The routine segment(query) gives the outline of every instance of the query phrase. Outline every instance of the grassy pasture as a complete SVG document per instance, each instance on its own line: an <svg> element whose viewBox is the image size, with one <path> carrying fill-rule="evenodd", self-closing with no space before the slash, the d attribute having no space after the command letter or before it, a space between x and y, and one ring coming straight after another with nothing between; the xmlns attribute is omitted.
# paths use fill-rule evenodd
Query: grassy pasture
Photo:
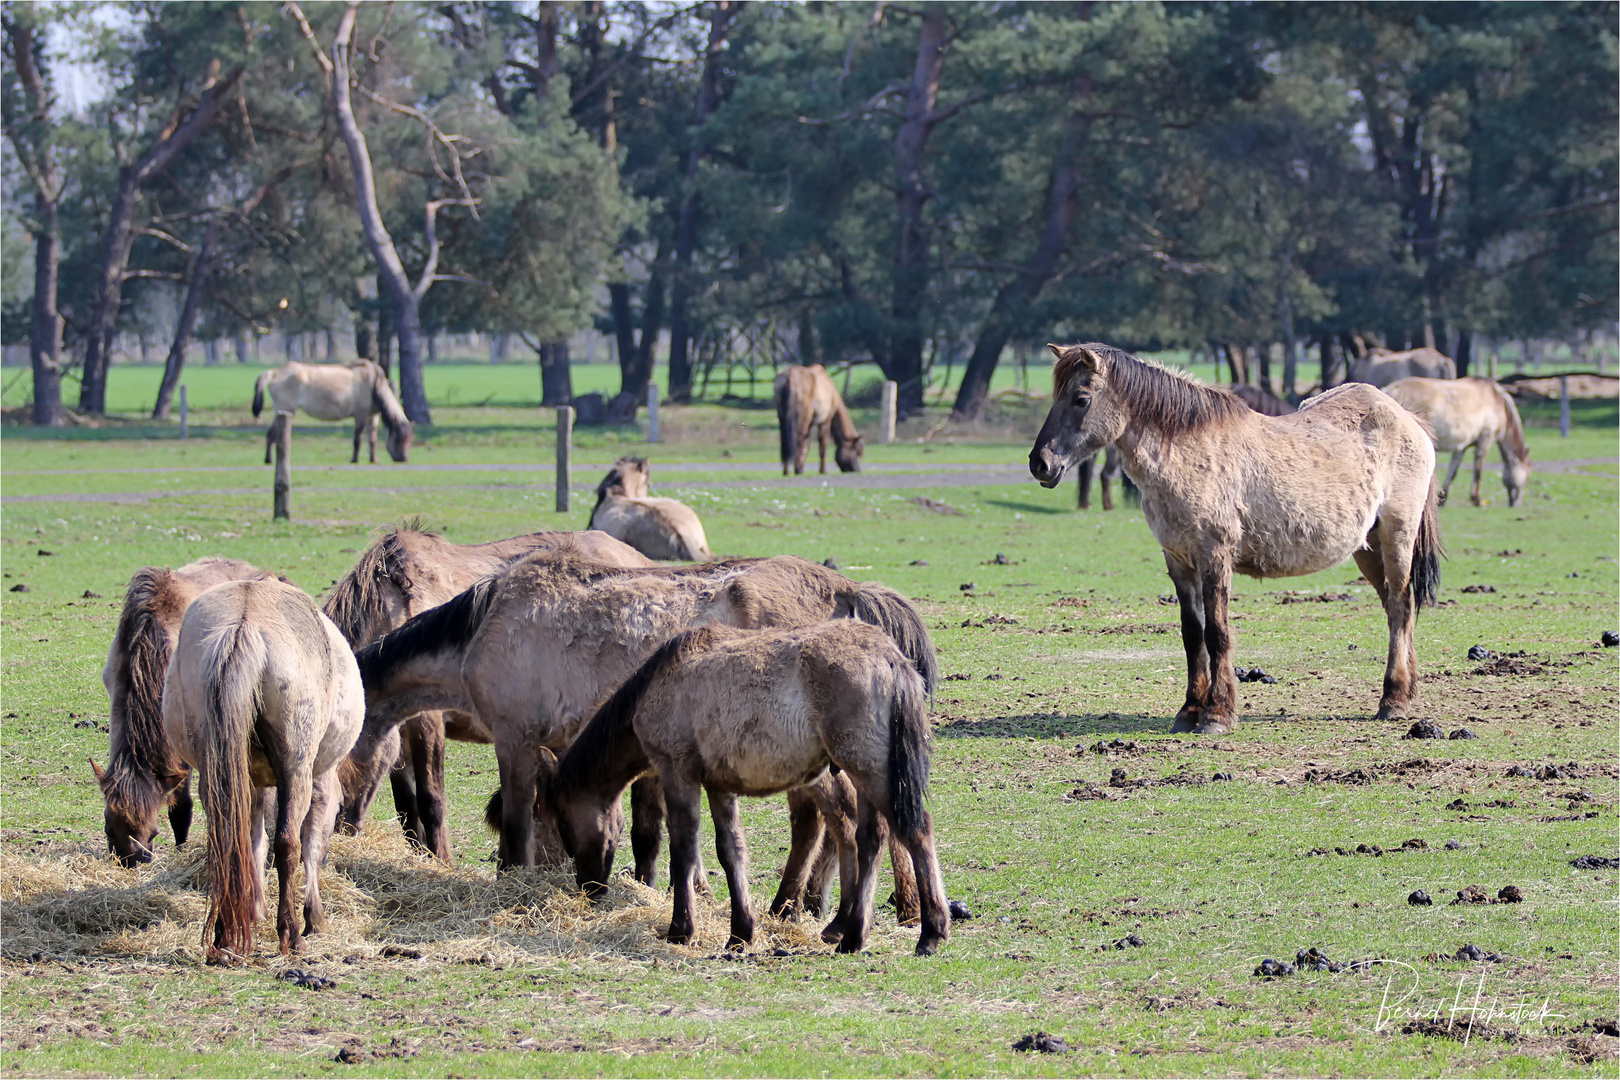
<svg viewBox="0 0 1620 1080"><path fill-rule="evenodd" d="M1245 723L1219 740L1168 736L1183 668L1161 557L1137 510L1074 513L1072 486L950 480L968 465L1022 468L1029 435L1016 415L973 439L872 448L874 488L776 476L773 417L766 409L667 409L668 443L649 449L637 428L581 433L574 513L552 512L549 417L527 408L441 408L409 466L347 467L347 434L310 424L295 437L294 523L272 524L260 436L241 403L222 399L195 419L191 441L134 418L49 439L8 427L1 443L5 505L0 541L0 591L4 681L0 695L0 1073L136 1075L812 1075L1617 1075L1616 1040L1589 1026L1616 1013L1616 871L1573 871L1570 858L1616 853L1617 652L1594 644L1616 622L1618 489L1614 464L1550 465L1616 457L1614 403L1579 403L1575 438L1556 437L1556 406L1529 410L1537 472L1523 508L1508 510L1493 472L1484 508L1446 507L1443 605L1419 618L1420 714L1476 740L1405 741L1406 723L1373 723L1385 638L1381 610L1350 564L1306 579L1236 583L1237 660L1279 678L1241 687ZM164 836L153 866L125 872L103 859L99 797L84 758L105 755L106 698L97 678L131 571L221 553L278 569L316 593L344 571L378 526L416 512L461 543L585 522L598 470L623 451L652 453L655 488L697 508L717 552L835 557L852 577L880 579L913 597L929 619L948 679L937 694L933 806L948 890L975 912L935 959L912 958L914 935L883 915L867 954L836 958L805 924L761 920L761 939L742 957L723 957L724 879L693 948L665 945L668 896L622 883L593 911L552 871L494 880L479 812L495 778L490 750L452 744L448 761L454 870L439 870L403 849L384 795L363 838L336 844L325 882L339 925L301 958L276 958L266 926L258 964L234 971L202 967L198 848L177 854ZM768 902L788 842L781 799L746 806L756 904ZM1255 978L1255 964L1312 945L1339 961L1381 959L1371 970ZM1482 1024L1465 1039L1401 1031L1415 1018L1478 1006ZM1524 903L1446 906L1456 890L1519 886ZM1012 1042L1039 1029L1064 1036L1074 1054L1014 1053ZM273 977L294 966L337 979L337 988L312 992ZM1495 666L1465 659L1472 644L1527 654ZM1446 959L1467 943L1502 957L1492 964ZM1561 766L1563 778L1505 777L1517 766ZM1407 906L1421 887L1435 906Z"/></svg>

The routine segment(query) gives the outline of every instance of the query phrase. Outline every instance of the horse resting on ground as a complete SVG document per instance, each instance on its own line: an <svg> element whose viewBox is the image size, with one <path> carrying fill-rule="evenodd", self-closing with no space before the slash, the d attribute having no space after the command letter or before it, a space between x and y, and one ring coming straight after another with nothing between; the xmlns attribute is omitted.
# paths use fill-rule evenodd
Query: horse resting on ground
<svg viewBox="0 0 1620 1080"><path fill-rule="evenodd" d="M838 767L858 791L859 822L854 853L843 853L843 906L822 935L847 954L864 949L870 925L884 820L912 856L921 900L922 930L915 952L930 956L949 935L949 919L926 800L929 768L927 693L921 676L889 637L876 628L846 618L800 629L746 630L709 626L681 633L664 644L604 703L558 765L547 796L582 889L599 896L610 876L616 845L621 792L633 779L653 769L660 777L669 818L673 912L667 937L672 944L688 944L694 934L693 877L699 846L701 797L706 790L731 898L729 949L751 943L756 925L749 892L745 839L739 825L737 795L764 796L803 785Z"/></svg>
<svg viewBox="0 0 1620 1080"><path fill-rule="evenodd" d="M338 630L300 589L273 579L222 583L196 599L185 614L164 685L163 714L168 737L182 757L200 771L200 794L209 823L206 862L210 904L203 939L210 961L237 961L252 952L254 922L262 915L264 900L265 817L273 806L277 816L274 858L280 887L277 928L282 953L301 950L302 938L294 911L294 866L302 857L305 873L304 933L318 933L326 927L318 877L338 806L337 767L354 743L364 717L364 695L353 655ZM381 755L391 755L396 748L382 744Z"/></svg>
<svg viewBox="0 0 1620 1080"><path fill-rule="evenodd" d="M1471 376L1453 380L1406 377L1387 386L1384 391L1431 426L1436 450L1453 454L1438 497L1443 505L1468 447L1474 448L1474 468L1470 497L1473 505L1480 506L1483 463L1493 444L1499 445L1503 462L1502 476L1510 507L1519 507L1532 467L1519 413L1511 396L1493 380Z"/></svg>
<svg viewBox="0 0 1620 1080"><path fill-rule="evenodd" d="M649 466L646 458L627 456L618 459L597 488L597 500L588 527L602 531L626 543L651 559L714 562L715 556L708 546L701 522L694 510L674 499L649 497Z"/></svg>
<svg viewBox="0 0 1620 1080"><path fill-rule="evenodd" d="M274 575L234 559L206 558L177 569L145 567L134 573L127 591L123 610L102 675L110 700L108 765L104 770L92 759L90 763L105 800L104 825L110 851L125 868L151 861L160 813L165 805L177 847L186 843L193 811L189 770L178 757L163 731L162 706L163 681L186 608L203 591L227 581L269 579Z"/></svg>
<svg viewBox="0 0 1620 1080"><path fill-rule="evenodd" d="M1327 569L1351 555L1384 604L1389 628L1389 646L1379 719L1405 717L1418 688L1413 633L1418 606L1433 602L1440 578L1433 447L1423 424L1382 392L1363 384L1345 384L1307 401L1297 413L1276 418L1259 415L1231 395L1102 344L1049 347L1055 356L1053 404L1030 453L1030 472L1046 487L1056 486L1072 463L1113 442L1119 446L1125 471L1141 487L1144 517L1161 545L1180 604L1182 639L1187 658L1187 693L1172 730L1213 734L1229 732L1238 720L1227 603L1233 571L1261 578L1303 575Z"/></svg>
<svg viewBox="0 0 1620 1080"><path fill-rule="evenodd" d="M653 564L627 545L599 532L542 531L484 544L456 545L412 521L384 533L359 556L352 570L329 589L322 608L355 650L363 647L415 615L442 604L484 576L495 573L516 558L544 551L616 566L645 567ZM431 710L411 717L401 727L401 752L390 774L395 804L406 837L448 863L452 858L445 816L444 757L446 736L463 741L489 743L489 735L468 712ZM341 773L344 791L340 825L347 832L359 832L381 776L347 763Z"/></svg>
<svg viewBox="0 0 1620 1080"><path fill-rule="evenodd" d="M937 679L937 659L919 614L896 592L874 583L856 583L824 567L792 557L636 570L537 555L519 560L438 607L417 616L359 652L358 659L367 690L368 715L354 758L365 765L374 744L408 717L427 710L454 710L477 716L495 744L501 779L502 867L533 864L531 837L541 746L559 752L568 746L593 710L665 640L691 627L714 623L751 628L812 625L832 618L852 617L884 629L917 668L929 689ZM656 783L647 781L641 792L632 791L635 816L631 834L637 880L652 885L663 828ZM914 886L905 880L909 859L896 859L897 888L903 920L915 911Z"/></svg>
<svg viewBox="0 0 1620 1080"><path fill-rule="evenodd" d="M394 462L406 462L413 437L413 427L397 400L380 366L364 360L345 365L289 363L260 375L256 381L251 413L256 419L262 412L266 388L272 401L274 415L292 417L299 408L316 419L332 421L354 418L352 463L357 463L362 434L367 435L370 463L376 463L378 416L388 427L387 449ZM276 428L274 422L267 431L265 464L270 464Z"/></svg>
<svg viewBox="0 0 1620 1080"><path fill-rule="evenodd" d="M815 427L819 444L821 473L826 474L826 447L829 428L835 443L835 459L842 472L859 472L864 442L836 388L821 364L806 366L790 366L777 375L774 384L774 394L779 423L783 476L788 475L790 464L796 475L804 472L810 430Z"/></svg>

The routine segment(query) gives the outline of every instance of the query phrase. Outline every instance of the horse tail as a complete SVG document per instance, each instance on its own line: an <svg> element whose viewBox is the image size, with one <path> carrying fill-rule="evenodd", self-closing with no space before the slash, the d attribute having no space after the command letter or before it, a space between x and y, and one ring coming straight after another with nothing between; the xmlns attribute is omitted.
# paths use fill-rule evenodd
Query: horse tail
<svg viewBox="0 0 1620 1080"><path fill-rule="evenodd" d="M1443 553L1437 510L1437 484L1432 476L1413 551L1411 578L1412 597L1415 611L1426 605L1435 606L1441 579L1440 557Z"/></svg>
<svg viewBox="0 0 1620 1080"><path fill-rule="evenodd" d="M504 815L503 788L496 788L487 801L484 813L484 822L489 830L497 834L501 833L503 827Z"/></svg>
<svg viewBox="0 0 1620 1080"><path fill-rule="evenodd" d="M892 825L901 838L913 834L924 827L927 817L925 804L928 792L930 765L929 735L924 687L914 671L895 668L895 688L890 704L889 757L889 795Z"/></svg>
<svg viewBox="0 0 1620 1080"><path fill-rule="evenodd" d="M210 896L208 917L204 929L204 944L211 952L244 956L252 952L254 921L260 899L259 868L253 859L250 826L253 785L249 772L249 740L261 711L260 679L269 658L261 633L243 621L209 638L203 644L205 723L200 757L200 796L208 822L206 862ZM216 927L211 946L207 928Z"/></svg>
<svg viewBox="0 0 1620 1080"><path fill-rule="evenodd" d="M266 387L273 374L273 371L265 371L259 375L255 383L254 395L252 401L252 416L258 418L262 412Z"/></svg>
<svg viewBox="0 0 1620 1080"><path fill-rule="evenodd" d="M493 605L497 590L497 579L486 577L440 606L425 611L356 652L356 659L368 696L391 671L417 657L452 650L464 649L478 631Z"/></svg>
<svg viewBox="0 0 1620 1080"><path fill-rule="evenodd" d="M924 687L931 697L938 680L938 664L935 648L920 615L907 599L893 589L874 583L860 583L847 597L850 617L879 628L891 638L910 661L923 680Z"/></svg>
<svg viewBox="0 0 1620 1080"><path fill-rule="evenodd" d="M798 449L797 442L797 433L799 409L791 375L787 374L775 388L775 402L779 421L780 453L781 460L785 467L795 461Z"/></svg>

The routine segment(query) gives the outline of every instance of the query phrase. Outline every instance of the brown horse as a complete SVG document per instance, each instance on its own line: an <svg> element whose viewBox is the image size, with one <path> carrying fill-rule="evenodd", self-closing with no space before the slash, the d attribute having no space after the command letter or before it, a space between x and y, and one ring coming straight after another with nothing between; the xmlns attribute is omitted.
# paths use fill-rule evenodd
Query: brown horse
<svg viewBox="0 0 1620 1080"><path fill-rule="evenodd" d="M1444 504L1467 449L1474 448L1474 470L1470 494L1472 505L1481 506L1480 488L1484 461L1493 444L1499 445L1503 462L1502 478L1511 508L1519 505L1531 472L1530 451L1525 442L1522 423L1514 401L1503 388L1492 380L1472 376L1454 380L1405 378L1387 386L1384 391L1431 426L1436 450L1453 454L1439 497Z"/></svg>
<svg viewBox="0 0 1620 1080"><path fill-rule="evenodd" d="M370 463L376 463L377 427L379 416L388 427L387 449L394 462L406 462L414 430L393 392L386 375L378 365L364 360L345 365L290 362L275 370L262 373L256 381L251 413L256 419L261 413L267 388L274 407L272 413L293 416L299 408L316 419L332 421L354 418L352 463L357 463L362 434L368 437ZM267 432L265 464L270 464L276 428L273 423Z"/></svg>
<svg viewBox="0 0 1620 1080"><path fill-rule="evenodd" d="M167 736L182 758L200 770L200 796L208 819L207 868L210 907L203 938L210 960L229 961L245 958L253 949L253 924L264 904L265 812L276 806L275 864L280 888L277 928L282 953L298 951L303 943L294 908L294 867L302 857L305 873L304 933L318 933L326 927L318 877L338 807L337 767L354 743L364 716L364 697L353 654L335 627L304 592L278 580L224 582L199 596L185 612L164 685L163 714Z"/></svg>
<svg viewBox="0 0 1620 1080"><path fill-rule="evenodd" d="M189 769L178 759L163 730L161 700L163 681L184 612L198 595L215 585L234 580L268 579L274 576L236 559L206 558L179 568L144 567L133 575L102 676L110 700L108 765L105 770L90 762L105 800L104 825L110 851L125 868L150 861L161 811L165 805L177 847L186 843L193 811Z"/></svg>
<svg viewBox="0 0 1620 1080"><path fill-rule="evenodd" d="M564 750L596 706L670 636L694 626L715 623L742 627L805 626L833 618L855 618L885 629L933 687L938 663L920 616L900 594L875 583L858 584L822 566L792 557L640 570L530 556L438 607L417 617L358 653L367 688L368 717L355 757L364 761L370 744L413 714L430 709L452 709L476 715L495 743L501 773L504 865L529 864L539 747ZM639 800L632 837L638 880L651 884L662 830L654 800Z"/></svg>
<svg viewBox="0 0 1620 1080"><path fill-rule="evenodd" d="M590 520L590 528L600 530L626 543L653 560L715 561L714 553L709 549L701 521L693 510L674 499L649 497L650 473L648 461L642 457L626 456L618 459L597 488L598 499Z"/></svg>
<svg viewBox="0 0 1620 1080"><path fill-rule="evenodd" d="M1054 403L1030 453L1030 472L1046 487L1056 486L1074 460L1117 442L1126 471L1141 487L1145 519L1159 541L1180 602L1188 675L1187 695L1172 730L1225 734L1238 720L1227 607L1233 571L1261 578L1313 574L1352 556L1383 602L1389 624L1389 648L1379 719L1404 716L1418 688L1413 633L1418 606L1433 602L1439 579L1440 540L1435 509L1434 452L1424 425L1385 394L1363 384L1345 384L1310 400L1295 414L1275 418L1259 415L1229 394L1102 344L1053 347Z"/></svg>
<svg viewBox="0 0 1620 1080"><path fill-rule="evenodd" d="M783 475L788 475L790 464L795 474L803 474L811 429L815 427L819 444L821 473L826 474L826 451L829 428L835 443L835 459L842 472L859 472L864 442L836 388L821 364L806 366L790 366L775 377L774 394L779 423Z"/></svg>
<svg viewBox="0 0 1620 1080"><path fill-rule="evenodd" d="M856 953L866 946L884 821L912 856L921 900L922 930L916 953L931 956L950 933L944 888L934 849L932 822L925 805L929 770L927 690L912 663L882 630L845 618L802 629L748 630L710 626L681 633L657 649L597 712L555 770L549 798L581 887L598 896L612 872L621 794L633 778L655 769L661 780L669 821L674 908L666 939L675 944L689 944L694 933L693 876L699 848L700 802L706 790L731 898L730 949L752 942L755 926L748 881L746 843L739 826L737 795L766 796L819 780L831 765L847 775L859 794L856 864L843 878L845 898L854 900L823 933L841 952Z"/></svg>
<svg viewBox="0 0 1620 1080"><path fill-rule="evenodd" d="M361 554L352 570L329 589L322 609L357 650L418 614L440 604L516 558L542 551L624 567L651 566L651 562L628 546L600 532L543 531L483 544L456 545L412 521L384 533ZM405 835L448 863L452 859L444 810L444 750L446 736L470 742L490 742L488 735L469 713L433 710L410 717L401 730L401 755L390 775L396 807ZM341 824L347 830L359 832L381 776L346 766Z"/></svg>

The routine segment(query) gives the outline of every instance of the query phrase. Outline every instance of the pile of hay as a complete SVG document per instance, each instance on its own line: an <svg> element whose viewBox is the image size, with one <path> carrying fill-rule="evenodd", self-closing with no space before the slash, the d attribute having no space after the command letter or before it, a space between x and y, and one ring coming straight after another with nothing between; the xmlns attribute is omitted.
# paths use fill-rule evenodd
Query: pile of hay
<svg viewBox="0 0 1620 1080"><path fill-rule="evenodd" d="M659 937L672 915L669 895L617 874L604 899L593 906L576 889L571 867L522 871L496 877L487 864L447 867L411 848L397 831L376 828L363 837L333 837L321 884L330 930L306 939L305 959L420 955L423 959L447 963L531 964L550 961L688 962L723 949L729 930L729 908L724 900L699 898L695 946L670 946ZM0 957L18 962L40 957L92 956L201 961L206 900L202 844L194 841L186 850L161 849L151 865L127 871L89 846L59 846L40 854L0 853ZM816 921L784 921L761 915L752 952L776 949L825 951ZM277 886L273 870L267 874L269 917L258 926L258 956L275 956ZM874 944L885 936L875 928Z"/></svg>

